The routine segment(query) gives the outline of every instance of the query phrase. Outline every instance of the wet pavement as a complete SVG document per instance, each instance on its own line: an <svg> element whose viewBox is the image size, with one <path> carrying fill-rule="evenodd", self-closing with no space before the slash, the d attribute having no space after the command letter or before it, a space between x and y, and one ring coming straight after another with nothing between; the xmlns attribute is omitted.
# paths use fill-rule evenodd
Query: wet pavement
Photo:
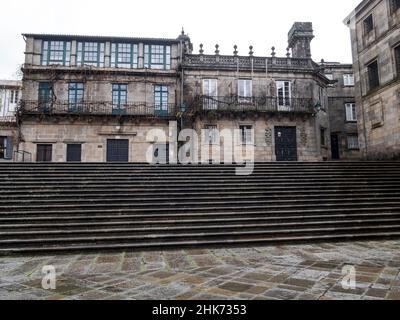
<svg viewBox="0 0 400 320"><path fill-rule="evenodd" d="M245 300L253 299L272 300L278 299L301 300L356 300L361 299L376 300L387 299L400 300L400 241L386 241L382 242L362 242L263 247L151 252L136 252L66 255L29 257L0 257L0 300L21 299L25 300L38 299L55 300L64 299L83 300L102 299L123 300L127 299L142 300ZM56 271L56 290L46 290L42 288L43 266L53 266ZM350 270L354 267L355 273L355 287L349 288L342 283L346 274L343 269Z"/></svg>

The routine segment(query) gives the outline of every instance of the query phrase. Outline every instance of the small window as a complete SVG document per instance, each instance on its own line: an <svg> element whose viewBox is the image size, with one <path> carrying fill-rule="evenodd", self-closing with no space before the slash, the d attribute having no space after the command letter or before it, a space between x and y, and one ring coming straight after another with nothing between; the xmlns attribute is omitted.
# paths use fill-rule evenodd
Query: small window
<svg viewBox="0 0 400 320"><path fill-rule="evenodd" d="M154 85L154 97L155 115L160 117L169 115L169 90L167 86L156 85L155 87Z"/></svg>
<svg viewBox="0 0 400 320"><path fill-rule="evenodd" d="M344 86L354 86L354 75L352 74L345 74L344 76L343 74Z"/></svg>
<svg viewBox="0 0 400 320"><path fill-rule="evenodd" d="M82 145L80 144L68 144L67 147L67 162L81 162Z"/></svg>
<svg viewBox="0 0 400 320"><path fill-rule="evenodd" d="M83 106L84 94L84 84L82 83L70 83L69 85L68 98L69 107L69 111L77 111Z"/></svg>
<svg viewBox="0 0 400 320"><path fill-rule="evenodd" d="M125 84L113 84L112 89L112 96L113 114L125 114L126 112L127 96L127 85Z"/></svg>
<svg viewBox="0 0 400 320"><path fill-rule="evenodd" d="M392 12L395 13L400 9L400 0L391 0Z"/></svg>
<svg viewBox="0 0 400 320"><path fill-rule="evenodd" d="M371 33L374 29L374 23L373 16L371 15L367 17L364 21L364 25L365 33L367 34Z"/></svg>
<svg viewBox="0 0 400 320"><path fill-rule="evenodd" d="M208 144L217 144L218 132L217 126L215 125L205 125L204 129L205 139L205 143Z"/></svg>
<svg viewBox="0 0 400 320"><path fill-rule="evenodd" d="M1 136L0 139L0 159L4 159L8 160L12 159L13 155L13 149L12 138L10 137Z"/></svg>
<svg viewBox="0 0 400 320"><path fill-rule="evenodd" d="M395 59L396 67L397 77L400 77L400 45L396 47L394 51L395 53Z"/></svg>
<svg viewBox="0 0 400 320"><path fill-rule="evenodd" d="M359 150L359 143L358 136L356 135L349 135L347 138L348 149L351 150Z"/></svg>
<svg viewBox="0 0 400 320"><path fill-rule="evenodd" d="M37 147L37 162L52 162L52 145L50 144L38 144Z"/></svg>
<svg viewBox="0 0 400 320"><path fill-rule="evenodd" d="M378 67L378 63L379 62L375 61L373 62L367 66L368 71L369 89L370 90L372 90L380 86L379 74Z"/></svg>
<svg viewBox="0 0 400 320"><path fill-rule="evenodd" d="M321 146L324 146L322 147L326 146L326 129L322 127L320 129L320 136L321 142Z"/></svg>
<svg viewBox="0 0 400 320"><path fill-rule="evenodd" d="M291 83L288 81L278 81L276 82L277 88L278 106L281 107L290 107L291 105Z"/></svg>
<svg viewBox="0 0 400 320"><path fill-rule="evenodd" d="M357 120L356 106L355 103L348 103L345 105L346 111L346 121L351 122L356 122Z"/></svg>
<svg viewBox="0 0 400 320"><path fill-rule="evenodd" d="M156 69L162 69L169 70L171 67L171 46L157 45L145 45L145 60L144 62L145 68Z"/></svg>
<svg viewBox="0 0 400 320"><path fill-rule="evenodd" d="M248 126L244 125L246 126L240 126L241 142L245 145L249 145L253 144L253 128L252 126Z"/></svg>

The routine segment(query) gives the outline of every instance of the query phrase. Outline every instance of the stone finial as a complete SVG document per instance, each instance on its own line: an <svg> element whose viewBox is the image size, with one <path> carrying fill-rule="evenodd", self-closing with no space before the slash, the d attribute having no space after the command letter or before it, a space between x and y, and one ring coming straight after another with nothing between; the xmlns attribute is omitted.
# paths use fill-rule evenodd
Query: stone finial
<svg viewBox="0 0 400 320"><path fill-rule="evenodd" d="M204 44L200 44L200 48L199 52L201 55L204 54L203 45Z"/></svg>
<svg viewBox="0 0 400 320"><path fill-rule="evenodd" d="M237 51L238 47L237 45L234 45L234 52L233 53L236 57L238 54L238 49Z"/></svg>
<svg viewBox="0 0 400 320"><path fill-rule="evenodd" d="M253 50L253 46L250 46L249 48L250 50L249 55L252 56L253 56L254 52Z"/></svg>
<svg viewBox="0 0 400 320"><path fill-rule="evenodd" d="M215 52L216 55L219 55L220 51L219 49L219 45L217 43L215 46L216 49Z"/></svg>
<svg viewBox="0 0 400 320"><path fill-rule="evenodd" d="M273 57L275 57L276 56L275 47L272 47L271 50L272 50L271 55Z"/></svg>
<svg viewBox="0 0 400 320"><path fill-rule="evenodd" d="M325 65L325 60L323 59L321 59L321 64L322 66Z"/></svg>
<svg viewBox="0 0 400 320"><path fill-rule="evenodd" d="M184 36L185 34L184 27L182 27L181 35Z"/></svg>
<svg viewBox="0 0 400 320"><path fill-rule="evenodd" d="M287 50L286 56L288 57L286 58L290 58L291 54L290 52L290 48L289 47L285 50Z"/></svg>

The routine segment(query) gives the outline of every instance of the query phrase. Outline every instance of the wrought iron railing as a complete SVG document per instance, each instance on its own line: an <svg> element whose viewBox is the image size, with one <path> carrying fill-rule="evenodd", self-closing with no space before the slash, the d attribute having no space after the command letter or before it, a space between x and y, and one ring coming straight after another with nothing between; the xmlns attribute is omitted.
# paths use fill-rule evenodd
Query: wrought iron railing
<svg viewBox="0 0 400 320"><path fill-rule="evenodd" d="M311 98L290 98L268 97L251 97L229 96L220 97L198 96L195 100L192 110L197 112L204 111L224 111L237 112L252 111L263 112L286 113L307 113L311 114L315 113L314 100Z"/></svg>
<svg viewBox="0 0 400 320"><path fill-rule="evenodd" d="M14 158L13 156L14 162L32 162L32 154L29 152L21 150L17 150L19 151L14 151Z"/></svg>
<svg viewBox="0 0 400 320"><path fill-rule="evenodd" d="M177 109L176 105L164 103L158 104L149 104L144 102L120 104L114 104L111 102L103 102L97 101L73 103L62 101L28 101L22 101L19 109L22 114L38 114L61 115L105 115L128 116L145 116L161 118L167 118L176 116Z"/></svg>

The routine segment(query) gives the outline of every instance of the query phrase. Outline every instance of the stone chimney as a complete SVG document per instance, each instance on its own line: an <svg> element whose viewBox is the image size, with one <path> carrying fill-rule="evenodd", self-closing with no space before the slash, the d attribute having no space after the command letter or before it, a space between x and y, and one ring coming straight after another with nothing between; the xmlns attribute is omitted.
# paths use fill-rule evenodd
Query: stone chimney
<svg viewBox="0 0 400 320"><path fill-rule="evenodd" d="M311 42L314 37L313 31L313 27L311 22L295 22L289 33L288 38L289 48L293 49L292 50L292 58L311 58Z"/></svg>

